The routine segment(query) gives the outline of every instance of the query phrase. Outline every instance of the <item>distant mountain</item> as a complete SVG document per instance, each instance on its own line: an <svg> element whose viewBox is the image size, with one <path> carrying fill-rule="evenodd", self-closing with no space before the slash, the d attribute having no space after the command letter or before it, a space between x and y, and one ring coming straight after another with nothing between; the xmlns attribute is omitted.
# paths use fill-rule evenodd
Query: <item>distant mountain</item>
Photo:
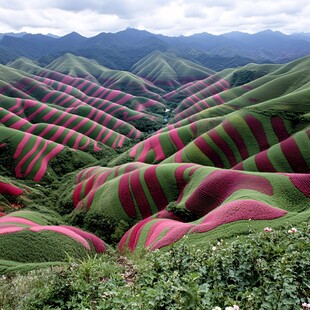
<svg viewBox="0 0 310 310"><path fill-rule="evenodd" d="M139 61L130 70L135 74L153 83L157 86L166 90L172 90L191 81L204 79L214 73L213 71L193 62L177 57L172 54L155 51Z"/></svg>
<svg viewBox="0 0 310 310"><path fill-rule="evenodd" d="M93 37L87 38L75 32L71 33L59 38L50 35L12 34L3 34L0 43L0 50L6 52L0 54L0 63L4 64L20 57L25 57L38 60L39 64L46 65L65 53L69 52L78 56L83 56L91 59L95 59L98 63L111 69L128 70L137 62L154 51L169 52L181 57L195 62L212 69L219 70L230 67L242 66L248 63L284 63L310 54L310 35L305 33L288 35L282 33L269 30L253 34L238 32L233 32L220 35L213 35L206 33L195 34L190 36L169 37L135 29L129 28L116 33L101 33Z"/></svg>
<svg viewBox="0 0 310 310"><path fill-rule="evenodd" d="M15 37L19 38L22 37L28 33L24 32L16 33L12 32L8 32L10 33L0 33L0 41L3 37L3 36L7 35L8 36Z"/></svg>

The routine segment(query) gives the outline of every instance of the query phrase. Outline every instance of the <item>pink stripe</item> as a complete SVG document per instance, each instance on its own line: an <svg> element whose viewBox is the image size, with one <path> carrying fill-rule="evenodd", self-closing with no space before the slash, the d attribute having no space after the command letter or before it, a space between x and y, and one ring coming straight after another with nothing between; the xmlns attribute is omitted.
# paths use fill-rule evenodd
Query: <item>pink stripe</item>
<svg viewBox="0 0 310 310"><path fill-rule="evenodd" d="M88 243L82 236L67 228L60 226L35 226L37 227L32 227L28 230L34 231L32 232L51 231L56 232L67 236L73 239L81 244L88 250L90 250L90 247Z"/></svg>
<svg viewBox="0 0 310 310"><path fill-rule="evenodd" d="M0 119L0 122L4 124L6 122L14 116L16 116L12 113L10 113L6 112L6 115ZM0 111L7 111L4 109L2 107Z"/></svg>
<svg viewBox="0 0 310 310"><path fill-rule="evenodd" d="M31 134L25 133L23 138L21 142L18 145L14 154L14 159L18 158L21 154L24 148L25 147L32 136Z"/></svg>
<svg viewBox="0 0 310 310"><path fill-rule="evenodd" d="M5 216L0 218L0 224L5 223L22 224L32 226L39 226L39 224L24 218L12 216Z"/></svg>
<svg viewBox="0 0 310 310"><path fill-rule="evenodd" d="M114 132L108 129L104 130L109 132L108 133L101 142L104 144L106 143L106 140L107 142L109 138L111 138Z"/></svg>
<svg viewBox="0 0 310 310"><path fill-rule="evenodd" d="M38 145L39 147L39 143L42 141L44 141L44 142L43 146L37 153L37 154L32 160L28 166L25 172L25 176L26 176L30 173L32 169L46 149L50 142L46 140L45 141L42 139L43 140L39 141ZM37 148L35 144L33 150L36 151L38 147Z"/></svg>
<svg viewBox="0 0 310 310"><path fill-rule="evenodd" d="M20 227L14 227L10 226L6 227L7 226L3 227L0 227L0 235L2 234L6 234L13 233L24 230L26 228Z"/></svg>
<svg viewBox="0 0 310 310"><path fill-rule="evenodd" d="M44 175L46 171L49 160L55 156L60 152L63 150L64 146L62 145L57 145L50 153L46 155L42 162L41 166L37 174L35 175L34 180L35 181L40 181Z"/></svg>
<svg viewBox="0 0 310 310"><path fill-rule="evenodd" d="M30 126L30 123L24 119L21 119L11 125L10 128L12 128L18 130L22 127L26 125Z"/></svg>
<svg viewBox="0 0 310 310"><path fill-rule="evenodd" d="M173 142L177 148L177 150L178 150L182 149L185 145L179 136L179 133L177 129L170 131L169 134L170 137Z"/></svg>

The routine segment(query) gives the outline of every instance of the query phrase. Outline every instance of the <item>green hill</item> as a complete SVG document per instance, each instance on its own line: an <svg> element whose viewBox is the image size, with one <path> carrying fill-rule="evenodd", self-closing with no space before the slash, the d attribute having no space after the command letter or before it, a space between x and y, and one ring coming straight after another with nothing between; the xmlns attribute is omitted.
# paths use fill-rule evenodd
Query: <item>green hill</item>
<svg viewBox="0 0 310 310"><path fill-rule="evenodd" d="M310 107L309 74L310 56L283 65L255 64L216 72L168 53L154 52L133 66L132 73L107 69L90 60L67 53L44 68L29 59L20 59L0 69L0 270L26 268L24 264L66 263L65 253L80 259L105 251L108 244L124 255L129 252L141 255L147 250L166 249L186 236L191 247L249 235L249 221L253 232L259 232L265 227L276 229L301 225L309 220L310 186Z"/></svg>
<svg viewBox="0 0 310 310"><path fill-rule="evenodd" d="M213 71L193 62L179 58L172 54L156 51L148 55L133 65L130 71L139 76L151 82L157 86L168 91L189 82L205 78L214 73Z"/></svg>

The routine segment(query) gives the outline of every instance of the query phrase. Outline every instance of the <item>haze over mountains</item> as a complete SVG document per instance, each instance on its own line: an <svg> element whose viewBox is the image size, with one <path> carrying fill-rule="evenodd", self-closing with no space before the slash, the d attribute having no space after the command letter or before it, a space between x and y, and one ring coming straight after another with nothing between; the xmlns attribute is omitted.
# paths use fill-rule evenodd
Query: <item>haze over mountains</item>
<svg viewBox="0 0 310 310"><path fill-rule="evenodd" d="M189 36L169 37L129 28L116 33L101 33L89 39L73 32L58 39L50 35L32 34L1 34L0 39L0 63L4 64L21 56L36 60L44 66L66 52L96 60L100 64L112 69L125 70L130 70L134 64L153 51L170 52L182 58L190 60L214 70L218 71L228 67L241 66L251 62L260 63L283 63L310 54L310 36L306 33L287 35L280 32L275 32L268 30L254 34L235 32L228 33L216 36L206 33L197 34Z"/></svg>
<svg viewBox="0 0 310 310"><path fill-rule="evenodd" d="M104 252L112 243L122 252L160 249L180 240L185 234L193 244L202 245L209 241L248 233L249 218L254 231L266 226L279 227L298 224L310 219L310 74L310 55L282 64L281 62L310 53L310 42L301 35L288 36L268 31L253 35L234 33L218 36L203 34L186 37L170 38L132 29L114 34L103 34L88 39L75 33L59 38L28 34L20 38L4 36L1 41L2 56L11 57L10 62L0 67L0 273L18 267L24 263L51 263L67 261L67 254L80 258L96 252ZM209 61L214 67L203 65Z"/></svg>

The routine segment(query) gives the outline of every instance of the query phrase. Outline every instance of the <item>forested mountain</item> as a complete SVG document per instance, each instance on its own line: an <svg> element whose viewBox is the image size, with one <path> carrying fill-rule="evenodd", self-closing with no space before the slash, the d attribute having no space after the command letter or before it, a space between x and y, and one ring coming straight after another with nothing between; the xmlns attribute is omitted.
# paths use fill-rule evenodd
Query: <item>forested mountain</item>
<svg viewBox="0 0 310 310"><path fill-rule="evenodd" d="M101 65L120 70L129 70L137 62L154 51L171 52L178 56L198 63L211 69L218 71L228 67L241 66L251 62L260 63L284 63L309 54L310 50L309 34L300 34L286 35L282 33L268 30L254 34L249 34L237 32L233 32L216 36L206 33L197 34L189 36L169 37L129 28L116 33L101 33L89 39L74 32L59 38L50 35L32 34L4 34L0 36L0 63L4 64L19 57L27 57L31 59L38 59L40 64L46 65L66 52L96 60Z"/></svg>

